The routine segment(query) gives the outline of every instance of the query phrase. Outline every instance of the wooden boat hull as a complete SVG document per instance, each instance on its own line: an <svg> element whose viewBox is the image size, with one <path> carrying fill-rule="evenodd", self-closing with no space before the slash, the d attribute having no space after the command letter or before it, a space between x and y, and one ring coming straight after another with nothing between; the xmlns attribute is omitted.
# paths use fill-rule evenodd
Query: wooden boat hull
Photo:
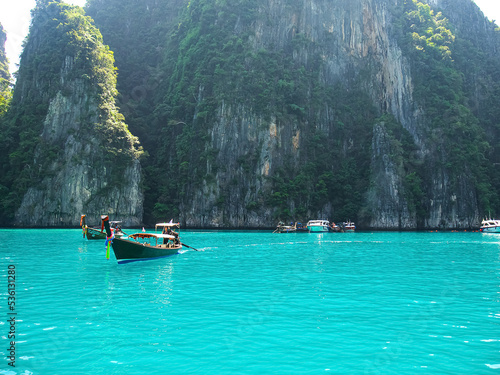
<svg viewBox="0 0 500 375"><path fill-rule="evenodd" d="M276 230L275 229L275 233L294 233L296 231L296 227L292 226L278 226Z"/></svg>
<svg viewBox="0 0 500 375"><path fill-rule="evenodd" d="M177 254L182 247L182 244L170 246L166 245L156 246L152 246L121 238L114 238L111 243L115 255L118 263L124 263L133 261L144 260L159 258Z"/></svg>
<svg viewBox="0 0 500 375"><path fill-rule="evenodd" d="M88 240L99 240L106 239L106 232L98 230L91 228L87 228L86 231L86 236Z"/></svg>
<svg viewBox="0 0 500 375"><path fill-rule="evenodd" d="M309 232L308 228L306 226L304 227L297 227L296 232L305 232L303 233Z"/></svg>

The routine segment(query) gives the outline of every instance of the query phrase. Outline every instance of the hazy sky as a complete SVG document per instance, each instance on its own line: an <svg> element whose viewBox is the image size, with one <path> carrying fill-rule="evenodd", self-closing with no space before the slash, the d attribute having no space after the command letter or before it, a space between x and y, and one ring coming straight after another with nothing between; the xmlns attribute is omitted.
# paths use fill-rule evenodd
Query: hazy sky
<svg viewBox="0 0 500 375"><path fill-rule="evenodd" d="M30 10L35 7L35 0L0 0L0 21L7 35L7 39L5 47L6 53L10 63L10 69L11 73L18 70L16 65L19 63L19 56L22 51L22 42L28 33L31 19ZM85 4L85 0L67 0L64 2L71 4L83 6Z"/></svg>
<svg viewBox="0 0 500 375"><path fill-rule="evenodd" d="M7 41L5 47L7 56L10 62L10 69L11 73L17 70L17 65L19 61L19 55L21 54L22 43L28 32L30 23L30 11L35 5L35 0L0 0L0 22L4 28L7 34ZM500 0L474 0L476 4L480 7L485 15L491 20L496 20L498 25L500 22ZM66 3L83 6L86 0L65 0Z"/></svg>

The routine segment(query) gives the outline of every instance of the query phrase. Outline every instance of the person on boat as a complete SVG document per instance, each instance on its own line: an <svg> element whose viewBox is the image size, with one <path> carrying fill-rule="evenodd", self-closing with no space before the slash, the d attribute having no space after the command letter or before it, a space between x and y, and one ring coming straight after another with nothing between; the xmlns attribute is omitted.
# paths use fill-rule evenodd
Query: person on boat
<svg viewBox="0 0 500 375"><path fill-rule="evenodd" d="M173 240L176 245L180 244L179 234L177 232L173 231L171 231L171 233L174 237L174 240Z"/></svg>
<svg viewBox="0 0 500 375"><path fill-rule="evenodd" d="M174 236L174 240L172 241L176 244L178 244L180 243L179 234L173 230L169 227L167 231L167 234Z"/></svg>
<svg viewBox="0 0 500 375"><path fill-rule="evenodd" d="M162 234L169 234L167 233L168 231L166 227L165 226L162 231ZM163 244L168 244L168 238L163 238Z"/></svg>

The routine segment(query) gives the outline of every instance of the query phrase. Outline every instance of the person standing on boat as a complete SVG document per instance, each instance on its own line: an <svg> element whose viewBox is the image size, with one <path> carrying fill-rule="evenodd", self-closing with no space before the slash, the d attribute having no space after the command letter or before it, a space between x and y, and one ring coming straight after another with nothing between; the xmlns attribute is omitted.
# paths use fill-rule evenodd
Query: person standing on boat
<svg viewBox="0 0 500 375"><path fill-rule="evenodd" d="M168 231L169 229L169 234L173 236L174 236L174 242L175 244L179 244L180 242L179 238L179 234L178 233L174 231L169 228Z"/></svg>
<svg viewBox="0 0 500 375"><path fill-rule="evenodd" d="M165 226L162 231L162 234L169 234L167 233L167 229ZM168 238L163 238L163 244L168 244Z"/></svg>

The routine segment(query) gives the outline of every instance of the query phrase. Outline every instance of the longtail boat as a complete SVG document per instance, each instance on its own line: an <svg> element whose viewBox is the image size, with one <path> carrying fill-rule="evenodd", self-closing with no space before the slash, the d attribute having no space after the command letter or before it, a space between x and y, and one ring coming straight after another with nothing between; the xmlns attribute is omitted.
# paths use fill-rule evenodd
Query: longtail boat
<svg viewBox="0 0 500 375"><path fill-rule="evenodd" d="M296 224L291 223L291 225L286 225L282 222L280 221L276 229L273 233L289 233L296 232L297 228Z"/></svg>
<svg viewBox="0 0 500 375"><path fill-rule="evenodd" d="M329 221L325 220L311 220L307 223L307 227L309 231L310 232L328 232L330 224Z"/></svg>
<svg viewBox="0 0 500 375"><path fill-rule="evenodd" d="M95 227L88 227L86 224L86 215L81 215L80 227L81 225L82 229L84 239L85 237L89 240L99 240L106 239L106 231L105 233L104 228L101 224L101 228Z"/></svg>
<svg viewBox="0 0 500 375"><path fill-rule="evenodd" d="M86 224L86 215L81 215L80 225L82 228L83 237L89 240L101 240L106 239L106 233L104 229L104 225L101 219L101 227L88 227ZM110 221L109 223L112 231L113 231L115 237L122 237L124 234L121 229L121 221Z"/></svg>
<svg viewBox="0 0 500 375"><path fill-rule="evenodd" d="M176 254L183 246L190 247L181 243L178 234L159 233L147 233L141 232L132 234L125 238L119 238L114 235L110 227L109 217L103 214L102 219L106 234L106 243L108 247L108 260L109 258L109 244L110 244L117 259L118 263L125 263L133 261L146 260L160 258Z"/></svg>
<svg viewBox="0 0 500 375"><path fill-rule="evenodd" d="M489 233L500 233L500 220L490 219L484 219L486 220L482 220L480 230L480 232Z"/></svg>

